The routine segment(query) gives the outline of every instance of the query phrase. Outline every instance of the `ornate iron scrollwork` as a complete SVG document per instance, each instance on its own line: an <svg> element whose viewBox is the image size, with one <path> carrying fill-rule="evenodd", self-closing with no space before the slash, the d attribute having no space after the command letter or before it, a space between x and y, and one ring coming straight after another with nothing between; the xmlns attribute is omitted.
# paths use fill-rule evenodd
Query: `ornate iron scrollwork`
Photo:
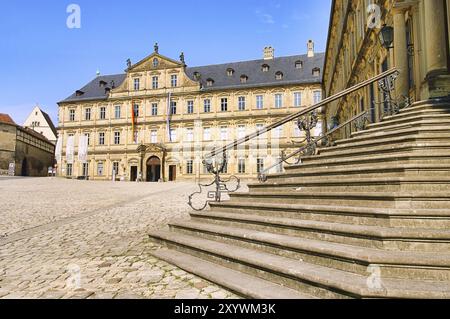
<svg viewBox="0 0 450 319"><path fill-rule="evenodd" d="M203 160L203 164L206 168L209 173L214 175L214 181L208 184L204 184L198 183L199 191L195 192L189 196L188 204L193 210L198 211L202 211L206 209L210 202L222 202L222 194L226 194L235 192L240 189L240 179L235 176L234 175L227 179L222 179L221 174L223 174L228 163L227 154L224 152L221 160L211 158ZM203 189L215 185L215 191L207 191L207 199L204 205L200 207L195 207L192 201L194 197L203 193ZM230 181L235 180L237 184L234 189L230 189L227 185Z"/></svg>
<svg viewBox="0 0 450 319"><path fill-rule="evenodd" d="M365 130L366 126L366 125L369 121L369 115L367 112L366 114L355 120L354 124L355 128L359 131L361 131Z"/></svg>
<svg viewBox="0 0 450 319"><path fill-rule="evenodd" d="M319 120L317 111L315 111L298 118L297 123L299 130L305 132L306 137L305 142L306 140L307 145L305 149L302 154L304 156L311 156L315 154L317 148L317 144L312 136L311 131L313 129L317 126Z"/></svg>

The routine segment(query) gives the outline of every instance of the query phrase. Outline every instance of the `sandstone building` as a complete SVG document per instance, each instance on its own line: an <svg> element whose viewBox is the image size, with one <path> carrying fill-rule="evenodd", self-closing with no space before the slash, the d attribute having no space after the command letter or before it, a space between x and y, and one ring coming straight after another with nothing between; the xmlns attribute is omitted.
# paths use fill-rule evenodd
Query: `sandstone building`
<svg viewBox="0 0 450 319"><path fill-rule="evenodd" d="M0 175L6 175L42 177L48 175L48 168L53 166L54 162L54 153L55 147L49 140L42 135L30 129L18 126L7 114L0 114Z"/></svg>
<svg viewBox="0 0 450 319"><path fill-rule="evenodd" d="M353 85L395 67L401 72L396 82L396 91L392 97L399 105L407 98L414 102L431 98L448 96L450 92L449 28L450 4L448 0L403 0L363 1L335 0L332 5L331 18L324 73L324 88L326 96L331 96ZM336 117L341 122L364 110L370 110L371 122L379 122L387 110L385 98L378 88L377 84L374 85L334 103L327 109L328 126ZM383 46L380 40L384 26L391 27L393 42L389 47Z"/></svg>
<svg viewBox="0 0 450 319"><path fill-rule="evenodd" d="M156 44L152 55L133 65L130 60L124 74L97 77L68 98L59 103L59 135L63 141L61 162L59 166L59 176L85 176L97 180L109 180L115 175L126 180L135 181L141 173L144 180L149 181L210 178L202 163L203 155L212 148L258 130L278 119L320 100L322 96L321 84L324 54L314 52L314 43L309 41L307 54L287 57L275 57L273 47L264 48L264 59L258 60L197 67L187 67L183 53L178 61L161 55ZM254 146L248 145L229 154L228 174L234 174L244 178L254 178L262 168L275 163L279 158L282 150L301 138L300 131L293 125L288 125L276 131L261 137ZM86 161L67 161L67 141L72 138L76 154L79 136L86 136L88 140L88 156ZM316 129L321 132L320 126Z"/></svg>
<svg viewBox="0 0 450 319"><path fill-rule="evenodd" d="M36 106L27 118L23 126L31 129L46 137L50 141L56 145L57 139L57 131L49 115L45 112L38 106Z"/></svg>

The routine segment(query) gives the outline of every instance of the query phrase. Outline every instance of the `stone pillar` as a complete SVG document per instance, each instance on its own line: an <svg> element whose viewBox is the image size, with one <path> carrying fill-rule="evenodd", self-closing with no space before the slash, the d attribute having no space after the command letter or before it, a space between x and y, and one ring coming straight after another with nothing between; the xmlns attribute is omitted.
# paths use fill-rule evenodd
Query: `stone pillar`
<svg viewBox="0 0 450 319"><path fill-rule="evenodd" d="M400 74L396 81L396 97L400 98L403 96L409 96L408 69L408 55L407 46L406 31L405 14L404 10L400 9L394 9L394 53L395 67L399 70Z"/></svg>
<svg viewBox="0 0 450 319"><path fill-rule="evenodd" d="M422 2L424 3L424 19L425 37L426 41L425 45L426 57L426 79L428 83L429 98L434 98L448 96L450 93L450 77L448 73L447 58L447 42L445 17L446 13L444 9L444 0L427 0Z"/></svg>
<svg viewBox="0 0 450 319"><path fill-rule="evenodd" d="M445 74L447 67L447 51L446 49L445 16L443 0L424 0L425 22L426 53L427 65L427 75L440 74Z"/></svg>

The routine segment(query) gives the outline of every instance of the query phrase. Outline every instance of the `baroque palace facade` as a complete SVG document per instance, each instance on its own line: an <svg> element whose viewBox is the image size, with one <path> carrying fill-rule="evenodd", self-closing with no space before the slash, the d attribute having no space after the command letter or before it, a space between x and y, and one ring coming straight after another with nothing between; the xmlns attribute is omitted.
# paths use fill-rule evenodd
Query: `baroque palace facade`
<svg viewBox="0 0 450 319"><path fill-rule="evenodd" d="M394 101L399 104L405 103L407 97L411 101L417 101L448 96L450 92L449 33L450 9L450 0L333 0L324 74L324 90L327 97L332 95L394 67L401 71L396 81ZM370 111L371 122L379 122L386 111L385 98L376 84L366 89L350 95L339 101L332 103L327 109L326 121L329 128L337 119L340 123L365 110ZM386 25L390 30L393 42L385 46L380 39L383 29Z"/></svg>
<svg viewBox="0 0 450 319"><path fill-rule="evenodd" d="M62 150L58 168L58 175L68 177L88 177L95 180L110 180L115 177L131 181L139 179L152 182L211 178L202 163L205 154L213 149L258 130L291 113L320 101L322 97L322 72L325 54L314 52L314 42L308 41L308 54L288 57L275 57L273 47L264 48L264 58L259 60L187 68L183 53L177 61L161 55L157 44L152 54L134 65L129 59L125 74L99 76L59 104L59 126L58 131ZM255 142L228 154L227 174L233 174L245 179L256 178L258 172L278 161L283 151L302 139L302 134L295 125L291 124L262 136ZM72 139L76 153L80 135L87 139L88 149L87 158L82 161L67 159L68 141ZM320 124L316 129L318 134L322 132Z"/></svg>

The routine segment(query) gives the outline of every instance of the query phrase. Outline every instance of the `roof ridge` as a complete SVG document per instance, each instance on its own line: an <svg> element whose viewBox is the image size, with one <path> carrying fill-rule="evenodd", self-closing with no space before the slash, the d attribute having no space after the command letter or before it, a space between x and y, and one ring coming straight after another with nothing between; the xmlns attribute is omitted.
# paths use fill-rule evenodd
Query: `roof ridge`
<svg viewBox="0 0 450 319"><path fill-rule="evenodd" d="M190 66L186 68L188 69L199 68L217 66L222 66L226 65L243 63L256 62L260 61L262 62L266 61L268 62L276 60L283 59L298 57L303 57L310 58L307 54L298 54L296 55L290 55L286 56L274 57L275 58L269 60L265 60L264 58L248 60L240 61L229 62L212 64L203 65L195 66ZM313 58L319 55L325 55L325 52L316 52L314 57L311 57Z"/></svg>

